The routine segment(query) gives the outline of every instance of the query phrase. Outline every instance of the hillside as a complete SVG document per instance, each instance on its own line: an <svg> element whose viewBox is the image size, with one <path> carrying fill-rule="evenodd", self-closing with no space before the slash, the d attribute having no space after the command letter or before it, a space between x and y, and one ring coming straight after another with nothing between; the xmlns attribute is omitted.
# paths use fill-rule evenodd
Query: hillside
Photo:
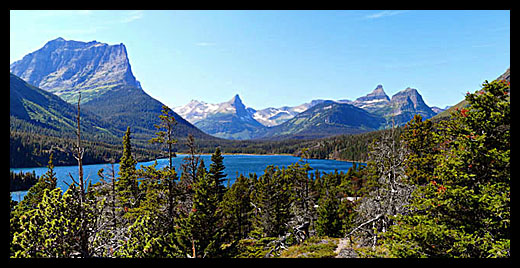
<svg viewBox="0 0 520 268"><path fill-rule="evenodd" d="M11 129L39 133L47 133L55 136L68 137L74 137L77 126L76 120L77 112L76 106L70 104L53 94L40 89L29 84L13 74L10 74L10 105ZM90 139L113 139L123 134L119 130L90 111L82 111L81 116L81 126L85 136Z"/></svg>
<svg viewBox="0 0 520 268"><path fill-rule="evenodd" d="M442 112L433 117L434 120L441 120L449 118L451 113L457 109L461 109L463 107L468 105L467 100L463 100L458 103L454 105ZM494 80L504 80L508 82L510 82L510 68L508 68L505 72L496 79Z"/></svg>
<svg viewBox="0 0 520 268"><path fill-rule="evenodd" d="M105 121L110 128L115 129L119 136L130 126L137 140L143 142L153 137L155 131L154 124L158 123L158 117L161 113L162 103L148 95L141 87L132 72L129 58L124 44L109 45L95 41L85 42L57 38L48 42L41 48L23 57L23 59L15 62L10 65L11 72L32 85L54 94L73 105L77 102L78 93L81 92L83 106L85 110ZM180 139L185 139L189 132L199 139L216 139L204 133L178 115L174 113L177 123L177 134Z"/></svg>
<svg viewBox="0 0 520 268"><path fill-rule="evenodd" d="M353 134L377 130L385 123L385 119L349 104L344 104L331 101L325 101L322 103L314 106L296 116L280 125L270 128L261 138L265 139L298 138L304 138L309 139L314 138L318 138L343 134Z"/></svg>

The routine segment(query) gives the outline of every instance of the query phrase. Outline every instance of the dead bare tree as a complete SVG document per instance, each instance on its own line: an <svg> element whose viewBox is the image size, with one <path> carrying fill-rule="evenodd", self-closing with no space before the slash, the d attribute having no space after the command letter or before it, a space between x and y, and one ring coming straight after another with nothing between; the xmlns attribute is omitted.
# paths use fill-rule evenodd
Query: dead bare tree
<svg viewBox="0 0 520 268"><path fill-rule="evenodd" d="M406 212L406 206L413 190L413 186L404 183L405 176L405 166L404 162L406 155L406 150L403 144L399 140L399 133L394 126L390 131L384 134L379 141L375 141L370 151L368 169L371 175L374 176L375 182L367 196L361 199L359 206L355 209L358 212L356 220L357 224L345 237L350 237L355 234L362 246L371 246L375 248L379 234L387 231L389 226L393 224L391 217Z"/></svg>
<svg viewBox="0 0 520 268"><path fill-rule="evenodd" d="M78 178L77 182L69 172L69 175L73 182L79 186L79 192L77 193L79 208L78 214L79 216L80 227L78 235L79 235L79 244L80 256L85 258L90 257L89 244L90 229L89 224L90 219L87 211L87 195L83 171L83 166L82 162L85 150L82 146L81 141L80 113L81 91L78 95L77 114L77 132L76 130L77 142L75 148L74 157L78 162L79 173L78 174Z"/></svg>
<svg viewBox="0 0 520 268"><path fill-rule="evenodd" d="M115 185L116 183L116 175L114 165L115 160L111 159L109 172L108 176L104 174L104 169L101 169L97 172L101 182L93 187L92 191L99 193L95 198L95 215L97 215L96 221L90 238L91 246L91 256L104 256L113 257L115 252L124 244L120 241L126 241L129 237L127 225L122 216L122 211L116 199L117 194Z"/></svg>

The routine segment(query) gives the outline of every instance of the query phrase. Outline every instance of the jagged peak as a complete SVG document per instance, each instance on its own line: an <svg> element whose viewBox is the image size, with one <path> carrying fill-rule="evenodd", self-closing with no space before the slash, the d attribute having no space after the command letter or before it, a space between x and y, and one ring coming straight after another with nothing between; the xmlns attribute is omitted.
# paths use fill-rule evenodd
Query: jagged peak
<svg viewBox="0 0 520 268"><path fill-rule="evenodd" d="M59 37L55 39L48 42L53 42L54 40L54 42L58 41L62 42L60 41L66 41L64 38L60 37Z"/></svg>
<svg viewBox="0 0 520 268"><path fill-rule="evenodd" d="M412 94L421 96L420 95L417 89L409 87L406 88L398 92L391 97L394 98L396 96L404 95L408 95Z"/></svg>
<svg viewBox="0 0 520 268"><path fill-rule="evenodd" d="M387 96L384 90L382 85L380 83L372 92L371 94L374 95L383 95Z"/></svg>
<svg viewBox="0 0 520 268"><path fill-rule="evenodd" d="M207 104L203 101L201 101L193 99L188 103L188 105L199 104Z"/></svg>
<svg viewBox="0 0 520 268"><path fill-rule="evenodd" d="M408 87L403 91L408 92L418 92L417 89L409 87Z"/></svg>
<svg viewBox="0 0 520 268"><path fill-rule="evenodd" d="M235 107L244 107L245 110L245 106L242 101L239 95L240 94L236 94L230 101L227 102Z"/></svg>
<svg viewBox="0 0 520 268"><path fill-rule="evenodd" d="M120 47L126 54L126 48L124 44L123 43L112 45L108 45L110 44L100 42L96 40L88 41L89 42L82 41L70 40L66 40L61 37L48 41L43 48L47 47L51 46L50 47L54 48L58 47L75 48L73 49L80 48L88 47L107 46Z"/></svg>
<svg viewBox="0 0 520 268"><path fill-rule="evenodd" d="M375 99L383 99L387 101L391 100L385 92L382 85L380 83L372 92L364 96L360 97L356 99L356 102L362 102L369 101Z"/></svg>
<svg viewBox="0 0 520 268"><path fill-rule="evenodd" d="M238 102L236 101L241 102L242 102L241 98L240 98L239 94L236 94L231 100L231 102Z"/></svg>
<svg viewBox="0 0 520 268"><path fill-rule="evenodd" d="M47 41L43 47L56 46L61 45L59 44L67 42L64 38L60 37L59 37L58 38L48 41Z"/></svg>

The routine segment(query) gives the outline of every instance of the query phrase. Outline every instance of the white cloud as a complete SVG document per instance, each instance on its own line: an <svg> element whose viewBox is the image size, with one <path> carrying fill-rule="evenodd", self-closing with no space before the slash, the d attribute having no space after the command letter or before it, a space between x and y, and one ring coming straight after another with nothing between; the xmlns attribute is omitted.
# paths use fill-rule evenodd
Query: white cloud
<svg viewBox="0 0 520 268"><path fill-rule="evenodd" d="M144 15L142 10L134 10L136 11L131 11L126 14L125 15L121 20L122 23L128 23L137 20L141 19L143 16Z"/></svg>
<svg viewBox="0 0 520 268"><path fill-rule="evenodd" d="M197 46L214 46L217 44L213 42L198 42L194 44Z"/></svg>
<svg viewBox="0 0 520 268"><path fill-rule="evenodd" d="M390 10L386 10L384 11L383 11L365 16L365 18L370 19L375 19L385 17L393 16L407 12L408 11Z"/></svg>

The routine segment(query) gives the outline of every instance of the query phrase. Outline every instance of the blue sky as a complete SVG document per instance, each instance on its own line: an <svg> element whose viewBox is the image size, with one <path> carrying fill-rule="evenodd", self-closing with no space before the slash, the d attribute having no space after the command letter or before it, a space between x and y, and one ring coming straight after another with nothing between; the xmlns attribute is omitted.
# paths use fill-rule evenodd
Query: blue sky
<svg viewBox="0 0 520 268"><path fill-rule="evenodd" d="M284 10L186 11L168 10L134 10L110 11L96 10L26 11L10 10L10 63L20 59L25 55L42 47L47 41L60 37L67 40L96 41L111 44L125 43L134 75L148 94L171 107L183 105L194 99L215 103L226 101L239 93L246 106L260 109L268 107L295 106L316 99L355 99L372 91L379 83L390 96L407 87L417 88L429 106L445 107L459 102L467 91L478 90L484 80L494 80L510 66L510 10Z"/></svg>

